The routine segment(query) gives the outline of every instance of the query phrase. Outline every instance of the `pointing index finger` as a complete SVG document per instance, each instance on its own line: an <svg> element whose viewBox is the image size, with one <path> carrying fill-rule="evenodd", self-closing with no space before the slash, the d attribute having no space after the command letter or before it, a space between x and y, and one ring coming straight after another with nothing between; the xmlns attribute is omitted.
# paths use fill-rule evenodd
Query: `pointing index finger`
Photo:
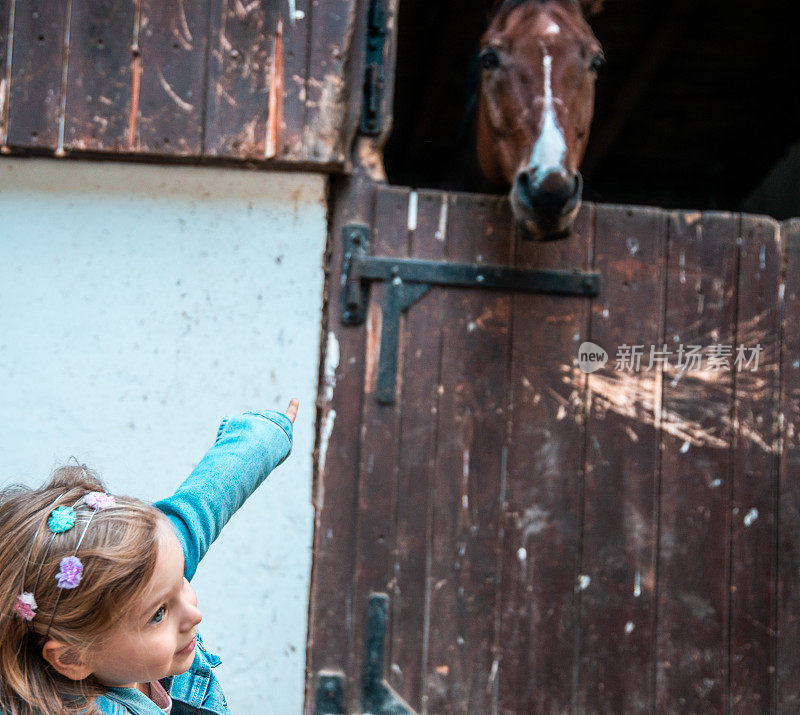
<svg viewBox="0 0 800 715"><path fill-rule="evenodd" d="M292 398L290 401L285 413L291 422L294 423L297 413L299 405L299 400L296 398Z"/></svg>

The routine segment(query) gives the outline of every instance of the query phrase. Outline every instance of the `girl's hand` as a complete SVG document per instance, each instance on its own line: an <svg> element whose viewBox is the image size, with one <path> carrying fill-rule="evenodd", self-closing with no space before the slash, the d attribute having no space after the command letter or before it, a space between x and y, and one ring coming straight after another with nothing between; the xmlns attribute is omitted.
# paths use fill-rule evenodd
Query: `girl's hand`
<svg viewBox="0 0 800 715"><path fill-rule="evenodd" d="M299 400L296 398L292 398L285 412L286 415L290 421L290 422L294 423L297 413L299 404Z"/></svg>

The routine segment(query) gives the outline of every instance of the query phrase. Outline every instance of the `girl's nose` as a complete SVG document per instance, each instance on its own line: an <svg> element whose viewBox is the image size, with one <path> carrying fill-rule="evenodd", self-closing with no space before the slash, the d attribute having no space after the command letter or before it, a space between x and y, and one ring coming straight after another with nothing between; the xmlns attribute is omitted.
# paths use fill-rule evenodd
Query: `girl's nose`
<svg viewBox="0 0 800 715"><path fill-rule="evenodd" d="M195 602L189 601L184 601L184 605L183 620L184 630L190 630L202 621L202 615Z"/></svg>
<svg viewBox="0 0 800 715"><path fill-rule="evenodd" d="M184 580L184 587L182 595L183 614L182 621L186 626L185 630L189 630L201 622L202 616L200 611L197 606L197 598L195 592L186 580Z"/></svg>

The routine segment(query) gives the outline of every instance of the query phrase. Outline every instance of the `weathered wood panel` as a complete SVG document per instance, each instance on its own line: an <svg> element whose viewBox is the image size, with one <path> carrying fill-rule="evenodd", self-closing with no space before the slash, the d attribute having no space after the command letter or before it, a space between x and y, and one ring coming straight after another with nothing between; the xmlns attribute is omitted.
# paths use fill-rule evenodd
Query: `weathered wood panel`
<svg viewBox="0 0 800 715"><path fill-rule="evenodd" d="M273 3L243 3L236 0L178 0L169 4L143 0L71 0L61 3L50 0L17 1L15 39L10 78L0 71L0 145L18 152L28 148L72 152L226 158L235 160L316 163L331 168L344 163L358 118L347 110L349 100L361 101L365 8L356 14L356 0L313 4L308 0ZM6 0L0 8L4 23L9 21L11 4ZM391 99L391 72L386 87L387 102ZM311 53L315 58L311 75L308 64ZM390 36L386 55L394 51ZM3 32L3 45L11 35ZM315 13L318 25L310 26Z"/></svg>
<svg viewBox="0 0 800 715"><path fill-rule="evenodd" d="M200 155L202 147L206 63L210 0L181 0L167 4L158 0L142 0L138 29L139 61L134 54L134 71L138 68L141 77L138 104L138 116L132 117L136 127L135 149L147 153L182 156Z"/></svg>
<svg viewBox="0 0 800 715"><path fill-rule="evenodd" d="M598 206L595 221L595 268L602 276L601 294L593 305L590 340L608 352L608 364L588 376L587 458L584 507L580 647L577 708L579 712L629 713L650 711L654 696L655 614L659 418L662 379L670 377L669 370L658 357L668 358L663 347L663 315L666 239L666 214L657 210ZM630 357L640 345L644 354L638 367Z"/></svg>
<svg viewBox="0 0 800 715"><path fill-rule="evenodd" d="M767 218L742 216L738 286L737 332L731 358L736 394L735 412L736 440L733 454L732 499L730 678L730 712L748 713L774 711L775 661L776 514L778 469L780 348L781 318L780 293L782 261L779 224Z"/></svg>
<svg viewBox="0 0 800 715"><path fill-rule="evenodd" d="M275 79L270 88L274 98L270 102L272 117L272 131L268 133L267 156L275 155L286 160L304 159L303 138L307 112L306 101L308 89L308 47L309 25L311 18L311 0L293 0L286 14L282 14L279 44L283 51L276 52L276 65L282 64L283 72L275 72Z"/></svg>
<svg viewBox="0 0 800 715"><path fill-rule="evenodd" d="M433 490L436 447L442 337L442 289L436 287L409 310L404 322L402 343L404 355L400 382L401 416L399 462L397 485L397 536L393 581L391 665L387 676L391 684L418 713L422 710L423 674L425 667L425 624L427 609L427 564L433 514ZM420 191L417 197L417 212L410 206L411 255L418 259L443 260L448 195L433 191Z"/></svg>
<svg viewBox="0 0 800 715"><path fill-rule="evenodd" d="M518 293L513 298L511 375L512 405L503 522L501 652L498 676L498 711L504 713L529 712L564 712L573 708L573 663L577 636L581 517L584 459L584 400L585 376L575 366L578 346L588 337L589 301L583 298ZM594 235L594 206L584 205L576 223L575 234L568 241L543 245L519 242L515 265L526 268L589 269Z"/></svg>
<svg viewBox="0 0 800 715"><path fill-rule="evenodd" d="M498 558L507 390L510 296L469 289L453 289L445 292L436 468L434 480L434 508L432 528L429 631L424 634L428 647L425 678L425 701L428 712L491 712L493 682L497 668L494 651L497 610ZM445 253L447 260L509 264L512 245L508 206L498 198L453 195L449 204Z"/></svg>
<svg viewBox="0 0 800 715"><path fill-rule="evenodd" d="M777 685L777 711L783 715L799 712L800 708L800 602L800 329L800 220L792 220L782 225L782 240L785 256L785 301L783 323L781 406L783 421L779 494L778 562L777 605L778 610Z"/></svg>
<svg viewBox="0 0 800 715"><path fill-rule="evenodd" d="M269 104L270 68L275 64L276 36L278 23L277 4L251 3L245 5L235 0L211 0L210 52L204 153L211 156L233 155L246 158L261 159L266 157L267 123L270 109Z"/></svg>
<svg viewBox="0 0 800 715"><path fill-rule="evenodd" d="M354 618L363 618L363 612L354 613L352 594L356 552L355 516L358 512L358 481L355 466L359 464L359 440L364 380L365 345L365 327L342 327L339 315L339 291L343 253L342 228L349 223L373 224L375 185L360 174L349 180L334 179L332 189L333 200L338 208L332 223L329 242L330 270L327 286L328 303L326 349L319 400L319 430L317 442L317 472L314 494L315 518L314 555L310 596L309 619L313 625L309 635L305 709L312 713L319 671L334 671L346 676L352 673L349 661Z"/></svg>
<svg viewBox="0 0 800 715"><path fill-rule="evenodd" d="M27 3L15 3L11 78L8 105L7 143L21 147L58 149L59 145L59 120L61 116L63 56L67 16L70 4L62 0L32 0Z"/></svg>
<svg viewBox="0 0 800 715"><path fill-rule="evenodd" d="M140 76L140 59L138 53L138 5L127 0L85 0L71 2L70 35L66 92L64 147L70 149L122 152L131 150L135 146L136 126L134 121L137 111Z"/></svg>
<svg viewBox="0 0 800 715"><path fill-rule="evenodd" d="M381 405L376 398L379 354L383 329L381 308L387 284L372 284L367 312L367 324L363 410L361 420L361 439L358 472L357 553L353 595L354 617L352 627L350 662L353 667L348 712L356 712L361 705L361 699L367 605L370 592L386 592L392 599L396 594L396 586L393 581L396 537L397 468L400 418L399 401L390 406ZM371 251L377 255L406 256L408 245L407 221L409 189L381 189L377 195L374 227L371 239Z"/></svg>
<svg viewBox="0 0 800 715"><path fill-rule="evenodd" d="M363 89L360 81L350 91L344 79L344 68L348 57L352 57L357 66L363 66L363 33L366 27L366 3L359 3L354 0L327 0L313 5L309 42L309 62L308 66L306 132L304 140L304 154L310 161L344 161L345 144L342 130L346 125L348 90L358 96L362 95ZM358 32L362 33L359 39L355 36Z"/></svg>
<svg viewBox="0 0 800 715"><path fill-rule="evenodd" d="M727 214L696 214L676 213L671 216L669 236L665 341L676 349L696 345L703 347L704 357L701 370L681 370L663 384L662 415L662 447L658 595L657 709L666 712L722 712L727 706L728 662L728 614L731 476L731 414L733 403L733 379L730 370L708 371L705 351L714 344L733 344L735 321L738 218Z"/></svg>
<svg viewBox="0 0 800 715"><path fill-rule="evenodd" d="M800 321L797 277L800 273L800 224L792 222L781 229L770 219L715 213L665 212L653 209L585 205L569 241L544 245L512 243L509 207L499 198L422 192L413 211L413 191L377 188L382 197L374 220L375 253L436 259L586 269L592 262L603 278L598 300L460 289L435 289L410 309L402 325L398 403L382 408L373 398L381 287L373 286L370 339L362 328L332 328L361 352L348 358L360 381L326 368L320 444L333 404L350 410L349 434L338 434L351 482L329 473L332 440L319 474L343 493L339 516L319 515L310 630L309 687L322 666L348 673L347 712L359 707L366 593L384 587L392 598L386 679L413 707L424 712L795 712L798 701L800 492L797 488L800 348L791 326ZM578 347L587 339L609 352L606 367L587 375L578 366ZM759 365L739 365L738 346L751 350L760 344ZM778 367L782 369L783 442L779 442ZM781 244L787 253L785 302L780 282ZM323 524L351 530L335 544ZM358 543L352 541L354 502L358 502ZM362 397L355 389L367 390L360 420L351 418ZM362 482L356 497L352 465L360 465ZM778 485L777 449L783 444Z"/></svg>
<svg viewBox="0 0 800 715"><path fill-rule="evenodd" d="M13 20L11 16L14 3L10 0L0 0L0 146L6 144L8 99L10 76L7 58L9 50L9 45L12 41L10 34L10 26Z"/></svg>

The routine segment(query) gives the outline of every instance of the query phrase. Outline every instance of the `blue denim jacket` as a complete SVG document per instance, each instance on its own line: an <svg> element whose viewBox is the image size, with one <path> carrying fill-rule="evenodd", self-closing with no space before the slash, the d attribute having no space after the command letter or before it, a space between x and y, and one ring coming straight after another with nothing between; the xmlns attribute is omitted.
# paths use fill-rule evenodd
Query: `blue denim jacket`
<svg viewBox="0 0 800 715"><path fill-rule="evenodd" d="M288 456L292 442L292 424L284 414L272 411L260 413L252 412L225 419L220 426L216 441L188 478L172 496L155 504L169 519L183 548L185 559L185 577L191 581L198 564L231 516L266 478L268 474ZM161 680L173 700L172 715L207 714L227 715L230 711L218 680L212 671L220 662L220 658L207 651L198 633L194 662L187 672ZM108 692L94 701L101 712L119 715L161 715L161 710L147 697L136 688L109 688Z"/></svg>

